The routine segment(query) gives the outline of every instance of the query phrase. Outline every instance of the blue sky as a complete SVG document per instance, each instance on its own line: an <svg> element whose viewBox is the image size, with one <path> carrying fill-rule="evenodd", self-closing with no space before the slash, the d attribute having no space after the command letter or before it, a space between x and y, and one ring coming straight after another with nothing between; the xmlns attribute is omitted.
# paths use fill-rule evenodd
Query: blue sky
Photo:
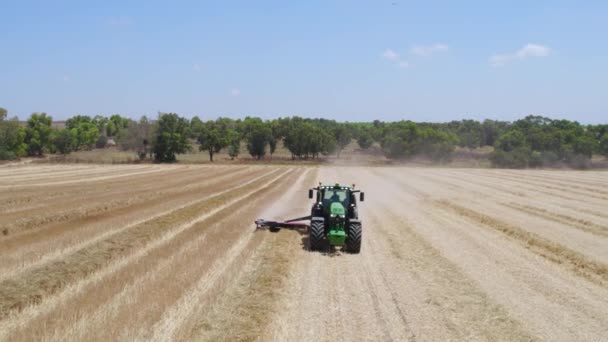
<svg viewBox="0 0 608 342"><path fill-rule="evenodd" d="M443 121L464 118L514 120L530 113L591 123L608 122L608 1L594 1L270 1L0 1L0 106L23 119L33 112L46 112L60 120L76 114L121 114L134 117L168 111L201 118L259 116L266 118L290 115L331 118L342 121L386 120Z"/></svg>

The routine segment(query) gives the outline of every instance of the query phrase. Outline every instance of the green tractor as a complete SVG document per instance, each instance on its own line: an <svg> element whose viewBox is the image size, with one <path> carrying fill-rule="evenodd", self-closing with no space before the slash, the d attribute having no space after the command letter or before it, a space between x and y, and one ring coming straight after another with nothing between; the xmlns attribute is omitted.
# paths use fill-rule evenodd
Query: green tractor
<svg viewBox="0 0 608 342"><path fill-rule="evenodd" d="M359 193L359 200L364 202L364 193L354 189L354 185L351 187L337 184L333 185L322 185L320 183L318 187L309 190L309 198L313 199L316 190L316 202L312 205L311 214L310 235L309 237L311 250L322 250L326 239L330 246L345 246L348 253L360 253L362 237L362 224L358 216L358 212L357 201L355 193Z"/></svg>
<svg viewBox="0 0 608 342"><path fill-rule="evenodd" d="M324 250L328 244L332 249L336 246L343 246L348 253L359 253L361 248L362 234L362 224L358 216L357 199L355 194L359 192L359 201L364 201L364 193L359 190L355 190L355 186L346 186L338 184L332 185L320 185L309 190L309 199L316 198L311 210L311 215L281 222L277 221L269 221L261 219L255 221L258 229L268 228L272 231L277 231L281 228L298 228L304 226L308 226L310 249L314 251ZM310 225L302 224L303 220L310 220Z"/></svg>

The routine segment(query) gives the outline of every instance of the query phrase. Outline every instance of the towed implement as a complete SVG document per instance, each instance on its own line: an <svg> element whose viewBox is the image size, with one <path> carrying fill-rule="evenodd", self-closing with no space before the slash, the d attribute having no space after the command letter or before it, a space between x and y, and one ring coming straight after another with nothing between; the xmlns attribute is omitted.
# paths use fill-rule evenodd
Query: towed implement
<svg viewBox="0 0 608 342"><path fill-rule="evenodd" d="M341 245L348 253L359 253L361 248L362 232L362 224L358 216L357 198L355 194L359 192L359 201L364 201L364 193L359 190L355 190L355 186L344 186L339 184L331 185L324 185L320 184L316 187L309 190L309 199L316 198L311 210L311 215L283 221L272 221L261 219L255 221L256 229L268 229L275 232L282 228L291 229L307 228L309 236L309 248L314 251L324 250L328 245L331 249Z"/></svg>

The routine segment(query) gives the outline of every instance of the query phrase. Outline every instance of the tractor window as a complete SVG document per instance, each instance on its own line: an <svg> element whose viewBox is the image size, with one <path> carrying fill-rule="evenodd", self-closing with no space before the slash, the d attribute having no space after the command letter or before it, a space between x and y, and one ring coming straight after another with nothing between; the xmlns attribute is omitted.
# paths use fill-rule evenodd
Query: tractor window
<svg viewBox="0 0 608 342"><path fill-rule="evenodd" d="M342 203L346 209L348 206L348 196L346 191L344 190L337 190L327 189L324 191L324 195L323 202L325 206L327 206L334 202L338 201Z"/></svg>

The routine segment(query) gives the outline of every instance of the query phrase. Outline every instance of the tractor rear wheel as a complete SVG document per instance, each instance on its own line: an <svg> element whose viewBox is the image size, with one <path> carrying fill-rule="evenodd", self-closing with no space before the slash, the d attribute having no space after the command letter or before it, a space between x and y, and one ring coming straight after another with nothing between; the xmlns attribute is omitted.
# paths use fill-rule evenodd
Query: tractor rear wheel
<svg viewBox="0 0 608 342"><path fill-rule="evenodd" d="M355 254L359 253L361 248L362 234L362 226L360 222L350 222L348 226L347 234L346 247L347 252Z"/></svg>
<svg viewBox="0 0 608 342"><path fill-rule="evenodd" d="M325 232L324 231L324 222L320 220L316 220L311 222L309 238L309 246L311 251L317 251L322 249L323 240Z"/></svg>

